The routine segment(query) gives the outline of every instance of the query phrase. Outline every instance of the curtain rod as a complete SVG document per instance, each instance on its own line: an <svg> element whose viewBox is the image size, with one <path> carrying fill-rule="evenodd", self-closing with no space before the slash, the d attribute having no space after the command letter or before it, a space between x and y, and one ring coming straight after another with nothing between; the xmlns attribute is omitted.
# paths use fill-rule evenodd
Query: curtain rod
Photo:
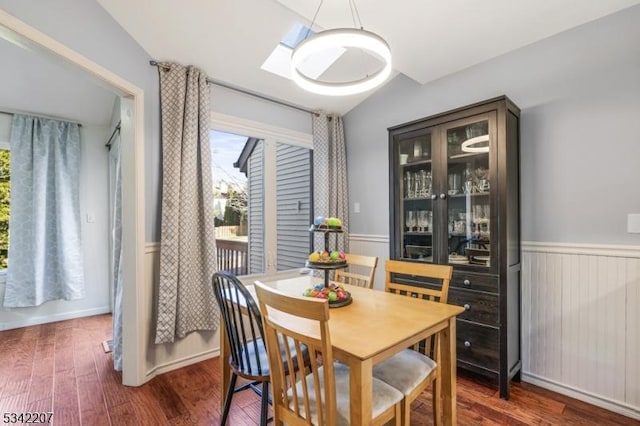
<svg viewBox="0 0 640 426"><path fill-rule="evenodd" d="M0 114L11 115L20 114L33 116L41 118L56 120L63 121L76 124L80 127L84 125L77 121L59 117L43 115L44 114L39 114L28 112L20 111L0 110Z"/></svg>
<svg viewBox="0 0 640 426"><path fill-rule="evenodd" d="M284 106L318 116L318 112L273 98L269 97L268 96L241 88L225 83L207 77L207 83L215 85L239 92L245 94L264 100ZM151 66L155 66L161 68L168 69L168 67L159 62L155 60L150 60L149 62Z"/></svg>
<svg viewBox="0 0 640 426"><path fill-rule="evenodd" d="M105 146L106 147L110 150L111 148L112 143L113 139L117 132L119 132L121 129L121 121L119 121L113 131Z"/></svg>

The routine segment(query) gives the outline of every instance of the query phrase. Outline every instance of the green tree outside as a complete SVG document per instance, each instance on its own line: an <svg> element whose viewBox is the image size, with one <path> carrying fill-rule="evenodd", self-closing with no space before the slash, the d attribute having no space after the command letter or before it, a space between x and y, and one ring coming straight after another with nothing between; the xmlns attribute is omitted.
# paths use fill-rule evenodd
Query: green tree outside
<svg viewBox="0 0 640 426"><path fill-rule="evenodd" d="M0 150L0 269L6 269L8 264L9 225L10 207L10 150Z"/></svg>

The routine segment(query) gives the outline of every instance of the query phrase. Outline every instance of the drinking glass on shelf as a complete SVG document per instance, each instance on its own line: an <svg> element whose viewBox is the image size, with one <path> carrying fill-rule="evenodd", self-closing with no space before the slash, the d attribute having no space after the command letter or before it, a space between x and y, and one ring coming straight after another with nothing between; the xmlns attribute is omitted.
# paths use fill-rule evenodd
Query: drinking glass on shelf
<svg viewBox="0 0 640 426"><path fill-rule="evenodd" d="M415 180L415 198L419 198L422 197L422 179L420 175L421 172L422 174L422 170L421 169L418 173L417 171L413 177L414 182Z"/></svg>
<svg viewBox="0 0 640 426"><path fill-rule="evenodd" d="M405 177L406 197L409 198L414 198L415 196L415 179L413 173L409 172L406 172Z"/></svg>
<svg viewBox="0 0 640 426"><path fill-rule="evenodd" d="M418 172L419 178L418 177L419 183L419 197L427 197L428 187L427 177L427 173L426 170L421 170Z"/></svg>
<svg viewBox="0 0 640 426"><path fill-rule="evenodd" d="M460 175L458 174L453 173L448 175L448 191L449 195L453 195L457 194L460 190Z"/></svg>
<svg viewBox="0 0 640 426"><path fill-rule="evenodd" d="M473 192L474 192L475 187L472 180L466 180L462 188L465 195L466 194L470 194Z"/></svg>
<svg viewBox="0 0 640 426"><path fill-rule="evenodd" d="M418 210L417 215L417 230L420 232L425 232L426 224L426 211L424 210Z"/></svg>
<svg viewBox="0 0 640 426"><path fill-rule="evenodd" d="M412 232L414 228L416 225L416 216L414 211L410 210L407 213L406 218L406 222L407 232Z"/></svg>

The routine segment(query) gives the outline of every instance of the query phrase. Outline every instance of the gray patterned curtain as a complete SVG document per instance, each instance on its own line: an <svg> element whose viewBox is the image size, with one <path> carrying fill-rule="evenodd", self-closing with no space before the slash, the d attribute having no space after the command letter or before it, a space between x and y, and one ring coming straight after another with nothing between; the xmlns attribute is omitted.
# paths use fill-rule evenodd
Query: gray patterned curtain
<svg viewBox="0 0 640 426"><path fill-rule="evenodd" d="M337 247L331 247L332 249L348 251L348 196L347 173L346 148L342 118L337 115L328 115L321 112L318 116L314 115L312 124L314 149L313 153L314 195L314 216L337 217L342 220L345 232L337 237ZM314 247L324 247L324 237L316 232Z"/></svg>
<svg viewBox="0 0 640 426"><path fill-rule="evenodd" d="M158 67L160 75L163 164L160 271L157 312L156 343L173 342L175 337L181 338L196 330L216 330L219 323L219 311L215 301L211 284L211 278L216 269L212 181L210 164L209 125L210 120L209 91L205 75L196 68L166 63Z"/></svg>

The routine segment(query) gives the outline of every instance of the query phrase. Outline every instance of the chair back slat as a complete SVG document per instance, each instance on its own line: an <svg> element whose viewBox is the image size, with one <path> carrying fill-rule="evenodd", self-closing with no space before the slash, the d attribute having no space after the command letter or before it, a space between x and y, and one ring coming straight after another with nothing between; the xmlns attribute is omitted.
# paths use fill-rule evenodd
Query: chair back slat
<svg viewBox="0 0 640 426"><path fill-rule="evenodd" d="M334 281L361 287L369 288L373 287L376 268L378 261L378 257L359 255L348 253L345 256L347 263L347 269L339 269L335 270Z"/></svg>
<svg viewBox="0 0 640 426"><path fill-rule="evenodd" d="M224 325L230 352L230 367L244 376L262 378L269 375L269 365L264 363L258 354L264 351L265 341L264 337L262 316L254 299L245 286L232 274L225 272L216 272L211 280L215 296L219 306Z"/></svg>
<svg viewBox="0 0 640 426"><path fill-rule="evenodd" d="M391 260L385 261L385 291L393 293L447 304L449 286L453 271L453 267L449 265L442 265ZM429 338L414 345L413 349L433 358L437 357L438 334L435 338ZM430 279L429 285L438 286L439 288L433 288L401 283L395 281L399 275L411 277L417 277ZM433 282L435 280L441 283Z"/></svg>
<svg viewBox="0 0 640 426"><path fill-rule="evenodd" d="M328 302L323 300L285 295L257 281L255 285L263 317L269 362L274 373L272 377L274 418L277 423L282 422L293 425L323 424L334 425L337 420L337 410L332 348L328 325L329 315ZM305 346L310 357L306 370L295 369L294 356L301 357ZM289 380L285 380L284 371L289 371Z"/></svg>

